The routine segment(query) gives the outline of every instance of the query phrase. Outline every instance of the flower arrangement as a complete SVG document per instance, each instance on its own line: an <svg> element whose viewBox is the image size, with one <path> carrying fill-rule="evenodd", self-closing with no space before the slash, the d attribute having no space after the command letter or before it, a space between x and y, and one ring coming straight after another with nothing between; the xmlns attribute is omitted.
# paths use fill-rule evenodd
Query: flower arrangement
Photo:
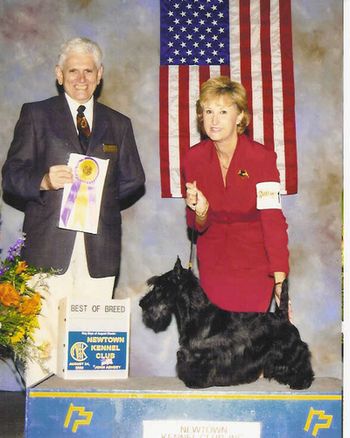
<svg viewBox="0 0 350 438"><path fill-rule="evenodd" d="M11 358L15 364L19 361L25 366L27 359L39 359L43 352L44 346L36 346L34 342L33 334L38 325L38 315L40 314L42 303L42 297L37 290L38 286L43 287L44 281L48 274L43 271L32 266L28 266L26 261L20 259L20 253L25 241L25 238L20 238L16 242L9 250L6 259L0 263L0 359ZM34 274L40 274L37 281L33 281Z"/></svg>

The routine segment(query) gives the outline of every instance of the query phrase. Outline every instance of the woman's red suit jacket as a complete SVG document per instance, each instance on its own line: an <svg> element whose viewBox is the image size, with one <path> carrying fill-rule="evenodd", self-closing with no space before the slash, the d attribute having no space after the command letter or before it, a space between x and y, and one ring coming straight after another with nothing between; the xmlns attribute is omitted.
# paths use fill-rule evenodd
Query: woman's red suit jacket
<svg viewBox="0 0 350 438"><path fill-rule="evenodd" d="M187 207L187 223L190 228L195 227L199 232L197 243L197 252L200 282L209 299L218 306L227 310L239 312L264 312L268 310L271 301L274 282L273 273L278 271L289 273L287 224L281 208L257 209L257 193L256 184L260 182L279 182L279 173L276 166L276 154L257 142L252 141L245 135L240 135L227 174L225 187L214 143L210 140L206 140L192 147L186 155L183 169L185 182L197 181L197 188L203 192L210 205L206 222L201 228L196 224L194 212Z"/></svg>

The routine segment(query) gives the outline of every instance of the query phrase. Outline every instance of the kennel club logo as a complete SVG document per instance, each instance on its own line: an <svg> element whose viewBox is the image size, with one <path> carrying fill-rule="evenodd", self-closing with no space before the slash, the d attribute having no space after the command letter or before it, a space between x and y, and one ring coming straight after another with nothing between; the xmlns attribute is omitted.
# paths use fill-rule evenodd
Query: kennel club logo
<svg viewBox="0 0 350 438"><path fill-rule="evenodd" d="M127 332L90 332L70 331L68 338L69 342L68 355L68 370L119 370L126 369Z"/></svg>
<svg viewBox="0 0 350 438"><path fill-rule="evenodd" d="M86 356L85 351L88 347L88 345L86 343L82 342L76 342L71 346L70 351L71 357L77 362L82 362L86 360L87 358L87 354Z"/></svg>

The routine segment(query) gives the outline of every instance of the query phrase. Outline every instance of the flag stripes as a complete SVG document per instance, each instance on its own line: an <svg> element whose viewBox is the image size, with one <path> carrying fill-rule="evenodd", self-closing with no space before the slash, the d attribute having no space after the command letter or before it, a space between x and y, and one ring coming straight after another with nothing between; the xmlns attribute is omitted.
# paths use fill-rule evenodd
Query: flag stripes
<svg viewBox="0 0 350 438"><path fill-rule="evenodd" d="M171 43L166 46L162 40L163 63L160 67L159 85L160 129L160 152L162 197L182 197L181 167L183 158L189 147L199 142L201 138L197 125L196 112L196 104L201 84L211 77L222 75L230 76L232 80L240 82L245 86L248 96L248 104L252 114L252 119L248 129L248 135L276 151L283 193L297 193L297 169L293 61L292 52L290 0L211 0L219 9L212 11L229 11L229 54L227 58L230 64L218 64L217 60L226 59L224 50L216 58L216 65L209 64L194 65L189 58L190 50L178 55L179 51L174 50L175 55L182 56L180 65L172 65ZM162 0L162 20L166 16L165 12L177 3L187 8L182 14L189 16L189 12L196 3L208 3L202 0L192 2L185 0ZM213 19L208 32L218 31ZM195 37L197 32L194 26L192 35L188 29L186 34ZM213 15L209 9L205 9L207 16ZM164 33L165 26L163 22L162 27ZM172 20L176 20L172 14Z"/></svg>

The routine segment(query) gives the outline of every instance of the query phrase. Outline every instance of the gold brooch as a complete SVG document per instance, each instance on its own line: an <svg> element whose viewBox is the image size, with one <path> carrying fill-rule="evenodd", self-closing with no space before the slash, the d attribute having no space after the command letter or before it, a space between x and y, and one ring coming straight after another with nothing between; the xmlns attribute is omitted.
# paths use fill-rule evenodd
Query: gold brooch
<svg viewBox="0 0 350 438"><path fill-rule="evenodd" d="M247 170L241 169L238 171L238 175L243 178L249 178L249 174L248 174Z"/></svg>

